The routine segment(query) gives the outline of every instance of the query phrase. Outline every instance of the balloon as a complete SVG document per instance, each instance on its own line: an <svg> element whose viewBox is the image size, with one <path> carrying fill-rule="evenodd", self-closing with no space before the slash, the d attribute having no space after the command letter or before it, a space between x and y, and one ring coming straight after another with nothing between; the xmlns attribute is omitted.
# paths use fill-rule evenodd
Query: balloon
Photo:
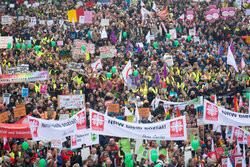
<svg viewBox="0 0 250 167"><path fill-rule="evenodd" d="M176 40L175 43L176 48L179 44L179 41Z"/></svg>
<svg viewBox="0 0 250 167"><path fill-rule="evenodd" d="M128 154L125 155L125 160L129 161L127 162L131 161L132 157L132 155L128 153Z"/></svg>
<svg viewBox="0 0 250 167"><path fill-rule="evenodd" d="M22 49L25 50L26 46L25 44L22 44Z"/></svg>
<svg viewBox="0 0 250 167"><path fill-rule="evenodd" d="M52 40L51 44L54 48L56 44L54 41L53 42Z"/></svg>
<svg viewBox="0 0 250 167"><path fill-rule="evenodd" d="M133 167L134 165L134 163L132 159L127 166L129 167Z"/></svg>
<svg viewBox="0 0 250 167"><path fill-rule="evenodd" d="M155 154L151 154L151 159L153 162L157 162L155 161L159 158L158 157L157 153L153 153Z"/></svg>
<svg viewBox="0 0 250 167"><path fill-rule="evenodd" d="M123 34L124 39L125 38L127 37L127 33L125 31Z"/></svg>
<svg viewBox="0 0 250 167"><path fill-rule="evenodd" d="M109 80L111 77L111 73L109 71L106 75Z"/></svg>
<svg viewBox="0 0 250 167"><path fill-rule="evenodd" d="M29 148L29 144L27 142L23 142L22 145L23 150L25 150L25 151Z"/></svg>
<svg viewBox="0 0 250 167"><path fill-rule="evenodd" d="M193 140L192 144L191 144L193 148L195 151L199 148L199 144L198 140Z"/></svg>
<svg viewBox="0 0 250 167"><path fill-rule="evenodd" d="M84 52L86 49L86 47L84 45L82 46L81 47L81 48Z"/></svg>
<svg viewBox="0 0 250 167"><path fill-rule="evenodd" d="M33 46L32 45L31 43L28 43L27 46L29 49Z"/></svg>
<svg viewBox="0 0 250 167"><path fill-rule="evenodd" d="M35 47L36 52L37 51L39 50L39 46L37 44Z"/></svg>
<svg viewBox="0 0 250 167"><path fill-rule="evenodd" d="M248 8L248 3L244 3L243 7L244 5L244 8Z"/></svg>
<svg viewBox="0 0 250 167"><path fill-rule="evenodd" d="M46 163L46 160L44 159L40 159L39 163L40 167L45 167Z"/></svg>
<svg viewBox="0 0 250 167"><path fill-rule="evenodd" d="M168 40L169 39L171 38L171 34L168 33L167 36Z"/></svg>
<svg viewBox="0 0 250 167"><path fill-rule="evenodd" d="M134 77L137 77L138 75L138 71L136 69L133 73Z"/></svg>
<svg viewBox="0 0 250 167"><path fill-rule="evenodd" d="M150 155L155 154L157 154L157 151L154 149L153 148L150 152Z"/></svg>
<svg viewBox="0 0 250 167"><path fill-rule="evenodd" d="M158 43L156 42L154 42L153 45L154 48L157 48L158 47Z"/></svg>
<svg viewBox="0 0 250 167"><path fill-rule="evenodd" d="M191 40L191 36L188 36L187 39L189 42Z"/></svg>
<svg viewBox="0 0 250 167"><path fill-rule="evenodd" d="M250 93L246 93L246 97L248 101L249 99L249 97Z"/></svg>
<svg viewBox="0 0 250 167"><path fill-rule="evenodd" d="M22 46L20 45L22 44L18 43L16 45L18 49Z"/></svg>
<svg viewBox="0 0 250 167"><path fill-rule="evenodd" d="M116 67L114 65L111 69L114 74L116 71Z"/></svg>
<svg viewBox="0 0 250 167"><path fill-rule="evenodd" d="M11 42L10 42L8 43L7 44L7 48L11 48Z"/></svg>
<svg viewBox="0 0 250 167"><path fill-rule="evenodd" d="M161 167L161 165L157 164L153 167Z"/></svg>

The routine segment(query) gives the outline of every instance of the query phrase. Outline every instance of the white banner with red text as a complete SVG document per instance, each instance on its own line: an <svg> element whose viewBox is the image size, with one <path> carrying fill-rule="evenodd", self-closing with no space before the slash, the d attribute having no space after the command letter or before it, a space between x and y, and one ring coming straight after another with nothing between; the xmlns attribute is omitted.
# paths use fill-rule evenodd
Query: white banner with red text
<svg viewBox="0 0 250 167"><path fill-rule="evenodd" d="M186 117L184 116L179 117L171 120L154 123L146 124L140 124L132 123L121 120L116 119L103 114L91 109L90 110L90 131L93 133L110 136L129 138L139 139L156 140L187 140L186 127Z"/></svg>
<svg viewBox="0 0 250 167"><path fill-rule="evenodd" d="M68 136L75 134L81 133L85 133L86 127L86 112L85 110L81 110L75 115L68 119L64 120L46 120L28 116L28 120L32 137L32 139L36 141L41 140L61 139Z"/></svg>
<svg viewBox="0 0 250 167"><path fill-rule="evenodd" d="M213 103L206 100L204 100L204 107L203 120L205 124L215 124L219 125L238 126L250 126L250 114L246 114L234 112L221 107L214 104Z"/></svg>

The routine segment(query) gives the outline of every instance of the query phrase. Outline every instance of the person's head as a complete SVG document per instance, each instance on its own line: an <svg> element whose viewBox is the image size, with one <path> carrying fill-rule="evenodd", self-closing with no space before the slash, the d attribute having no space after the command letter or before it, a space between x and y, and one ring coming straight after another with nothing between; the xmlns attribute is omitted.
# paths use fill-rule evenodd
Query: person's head
<svg viewBox="0 0 250 167"><path fill-rule="evenodd" d="M70 161L70 159L66 159L65 161L65 165L66 167L70 167L71 166Z"/></svg>
<svg viewBox="0 0 250 167"><path fill-rule="evenodd" d="M172 161L175 165L178 161L178 157L177 156L173 156L172 159Z"/></svg>

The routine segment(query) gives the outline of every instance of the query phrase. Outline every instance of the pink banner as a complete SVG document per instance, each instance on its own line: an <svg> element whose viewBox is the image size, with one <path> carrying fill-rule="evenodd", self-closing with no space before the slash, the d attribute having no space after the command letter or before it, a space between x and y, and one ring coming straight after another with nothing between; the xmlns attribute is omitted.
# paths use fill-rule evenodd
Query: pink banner
<svg viewBox="0 0 250 167"><path fill-rule="evenodd" d="M206 11L206 16L205 20L208 21L212 21L213 19L212 11Z"/></svg>
<svg viewBox="0 0 250 167"><path fill-rule="evenodd" d="M229 9L229 17L234 17L235 15L235 7L228 7Z"/></svg>
<svg viewBox="0 0 250 167"><path fill-rule="evenodd" d="M225 7L221 9L222 13L222 16L225 18L234 17L235 15L235 7Z"/></svg>
<svg viewBox="0 0 250 167"><path fill-rule="evenodd" d="M215 5L209 5L209 10L213 9L217 9L217 6Z"/></svg>
<svg viewBox="0 0 250 167"><path fill-rule="evenodd" d="M187 16L187 21L193 21L194 19L194 14L193 10L189 10L189 12L188 10L186 14Z"/></svg>

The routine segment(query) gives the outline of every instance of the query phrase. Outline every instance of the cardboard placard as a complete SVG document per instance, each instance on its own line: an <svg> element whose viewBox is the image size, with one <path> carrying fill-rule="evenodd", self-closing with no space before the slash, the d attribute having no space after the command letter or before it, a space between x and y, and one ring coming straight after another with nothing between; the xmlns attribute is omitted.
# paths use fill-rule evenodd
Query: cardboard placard
<svg viewBox="0 0 250 167"><path fill-rule="evenodd" d="M195 137L196 139L196 136L198 141L199 139L199 129L197 128L187 128L187 139L191 140L190 141L191 144Z"/></svg>
<svg viewBox="0 0 250 167"><path fill-rule="evenodd" d="M1 123L7 121L8 121L9 117L8 119L8 112L4 112L0 114L0 121Z"/></svg>
<svg viewBox="0 0 250 167"><path fill-rule="evenodd" d="M149 117L149 111L150 113L149 108L138 108L139 117L144 117L142 116Z"/></svg>
<svg viewBox="0 0 250 167"><path fill-rule="evenodd" d="M119 113L119 104L107 104L107 110L108 112L112 112Z"/></svg>
<svg viewBox="0 0 250 167"><path fill-rule="evenodd" d="M127 122L133 122L133 115L128 115L127 118Z"/></svg>
<svg viewBox="0 0 250 167"><path fill-rule="evenodd" d="M17 105L15 109L14 110L14 116L15 118L19 117L27 115L26 114L26 112L25 105Z"/></svg>

